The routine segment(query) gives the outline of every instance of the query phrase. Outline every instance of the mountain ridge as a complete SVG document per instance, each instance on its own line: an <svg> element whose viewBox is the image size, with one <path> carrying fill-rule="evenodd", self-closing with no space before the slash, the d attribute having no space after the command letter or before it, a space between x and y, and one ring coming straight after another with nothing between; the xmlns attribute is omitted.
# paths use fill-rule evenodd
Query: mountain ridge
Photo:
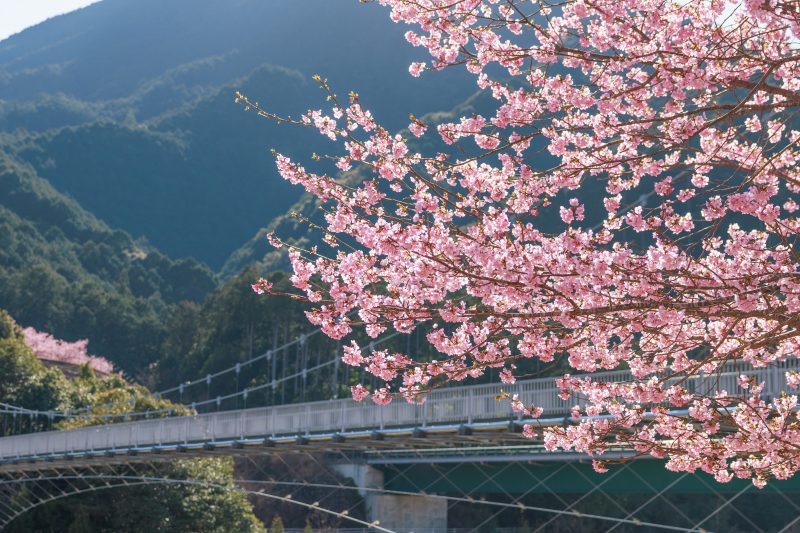
<svg viewBox="0 0 800 533"><path fill-rule="evenodd" d="M280 179L268 150L274 148L305 157L330 145L301 128L282 128L244 112L232 102L235 90L241 90L277 113L297 115L309 108L323 107L325 96L311 80L312 73L324 75L336 92L358 91L362 102L391 131L407 126L409 112L419 115L451 107L474 91L473 80L455 70L415 79L408 74L407 66L422 55L404 42L402 26L392 23L383 8L346 0L235 0L104 0L79 11L50 20L0 43L0 130L7 132L0 146L34 167L36 173L113 227L143 237L172 258L192 256L217 269L258 230L297 201L301 193Z"/></svg>

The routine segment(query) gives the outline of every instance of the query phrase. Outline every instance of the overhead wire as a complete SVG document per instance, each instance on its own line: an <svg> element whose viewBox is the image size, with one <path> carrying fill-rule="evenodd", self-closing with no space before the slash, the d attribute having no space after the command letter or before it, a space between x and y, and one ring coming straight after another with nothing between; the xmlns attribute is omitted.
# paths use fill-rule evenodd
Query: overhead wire
<svg viewBox="0 0 800 533"><path fill-rule="evenodd" d="M308 482L234 479L235 486L224 485L203 480L190 480L153 476L98 475L77 475L73 476L47 476L25 479L0 480L0 485L19 484L49 480L58 481L73 479L88 480L95 479L103 481L110 480L123 480L129 482L127 486L134 484L159 484L157 483L196 485L246 493L256 496L261 496L287 503L296 504L343 518L380 531L391 533L396 532L382 527L376 521L368 522L349 516L349 514L327 509L313 503L307 503L293 498L291 494L283 496L268 493L263 490L256 491L242 488L239 484L262 485L277 485L301 487L341 489L402 496L415 496L464 503L502 507L510 509L531 511L631 525L688 533L699 533L703 529L682 527L639 520L595 514L574 510L563 510L517 503L501 502L475 498L387 489L374 487L362 487ZM115 488L104 485L99 487L94 487L85 491ZM38 506L30 506L26 511Z"/></svg>

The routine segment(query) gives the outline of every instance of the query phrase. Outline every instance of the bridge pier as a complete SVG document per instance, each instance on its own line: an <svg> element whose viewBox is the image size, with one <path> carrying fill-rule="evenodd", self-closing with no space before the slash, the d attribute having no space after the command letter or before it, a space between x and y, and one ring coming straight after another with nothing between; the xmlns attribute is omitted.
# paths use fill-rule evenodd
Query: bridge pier
<svg viewBox="0 0 800 533"><path fill-rule="evenodd" d="M353 480L365 502L367 518L370 522L379 521L379 525L398 533L414 533L419 532L432 533L445 532L447 527L447 515L448 505L445 499L424 496L385 494L370 489L382 489L384 485L384 475L381 470L365 464L340 464L335 467L338 473Z"/></svg>

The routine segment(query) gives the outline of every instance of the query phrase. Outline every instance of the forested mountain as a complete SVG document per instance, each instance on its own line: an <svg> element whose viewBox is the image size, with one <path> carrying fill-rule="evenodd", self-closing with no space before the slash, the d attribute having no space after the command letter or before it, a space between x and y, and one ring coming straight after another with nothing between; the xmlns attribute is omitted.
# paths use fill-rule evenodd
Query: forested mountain
<svg viewBox="0 0 800 533"><path fill-rule="evenodd" d="M404 27L391 23L384 8L349 0L105 0L89 7L50 20L0 42L0 307L8 308L21 323L69 340L88 338L91 352L107 357L133 377L145 379L152 364L159 382L174 376L164 369L176 364L189 373L184 357L200 368L223 365L248 353L237 324L214 323L239 302L254 313L246 328L270 330L276 322L296 333L307 327L299 311L281 318L275 309L246 303L250 262L274 269L283 264L264 262L257 245L236 251L260 229L275 220L281 227L303 192L278 177L269 148L276 148L300 159L331 150L329 141L304 128L281 126L242 110L233 100L237 89L282 115L325 106L325 95L310 78L318 72L341 96L354 89L383 125L398 130L408 124L408 116L451 108L474 92L473 82L456 70L416 79L408 75L408 63L423 56L403 41ZM230 283L218 289L216 275L204 263L223 271ZM255 345L273 342L262 337Z"/></svg>
<svg viewBox="0 0 800 533"><path fill-rule="evenodd" d="M384 124L396 130L407 124L409 111L418 114L451 107L472 92L474 84L457 71L415 79L408 74L407 65L420 55L403 41L403 28L391 22L383 8L350 0L201 0L105 0L87 8L42 23L0 43L0 128L11 134L0 144L104 221L137 237L143 236L172 257L192 256L217 268L260 227L282 213L299 198L299 192L278 178L268 149L275 148L309 155L322 141L300 128L281 128L243 112L232 99L238 89L275 111L295 114L324 105L324 96L310 77L319 72L342 95L353 89Z"/></svg>
<svg viewBox="0 0 800 533"><path fill-rule="evenodd" d="M215 276L208 268L192 259L172 260L144 242L133 240L125 231L113 230L37 176L31 167L0 151L0 305L13 313L19 322L70 340L89 337L92 351L106 355L124 370L135 373L157 358L164 328L160 318L169 306L180 301L201 301L216 285Z"/></svg>
<svg viewBox="0 0 800 533"><path fill-rule="evenodd" d="M137 236L143 235L156 246L174 257L194 256L217 267L262 224L285 211L297 198L300 192L277 176L269 148L293 150L302 145L304 156L322 148L320 137L305 129L281 127L245 112L232 101L236 89L265 95L282 112L297 112L300 100L319 102L322 98L320 91L312 86L297 72L275 67L261 67L249 76L188 107L164 115L143 125L121 123L105 120L33 134L7 135L6 147L60 190L67 192L87 209L112 226L122 228Z"/></svg>
<svg viewBox="0 0 800 533"><path fill-rule="evenodd" d="M266 63L295 69L307 76L316 73L327 77L342 94L357 89L370 107L377 107L394 128L404 124L408 111L420 112L451 107L453 100L465 96L464 86L473 87L472 82L454 73L414 80L407 73L408 64L423 54L403 42L404 27L390 22L386 9L353 0L107 0L80 10L49 20L0 43L0 100L28 100L40 94L61 93L88 102L121 100L140 114L139 119L151 117L175 107L175 103L220 87Z"/></svg>
<svg viewBox="0 0 800 533"><path fill-rule="evenodd" d="M349 0L104 0L91 6L33 27L0 43L0 309L7 309L19 323L70 341L87 338L89 352L108 358L131 379L157 390L225 368L311 332L302 302L257 296L251 289L262 256L245 249L229 262L229 255L275 218L282 221L303 192L277 176L270 147L303 158L330 150L331 143L310 130L277 125L244 111L233 102L238 90L278 113L295 115L325 105L325 95L310 78L321 73L341 96L354 89L383 125L398 131L408 123L408 115L449 109L475 91L473 82L457 71L416 79L409 76L407 66L422 55L403 42L404 27L391 23L384 8ZM14 523L15 531L95 530L260 531L249 504L239 495L209 488L127 489L116 504L95 494L52 503ZM43 368L21 341L17 325L0 310L0 363L4 369L0 392L3 400L29 408L60 409L102 404L111 395L136 398L136 409L153 399L142 386L132 386L121 377L97 378L89 373L67 381L60 372ZM337 353L336 341L314 334L299 348L285 349L268 365L249 365L230 382L214 383L220 392L264 384L278 376L290 376ZM317 372L278 389L262 387L250 404L329 398L348 394L350 386L362 377L345 365L335 365L333 384L328 373ZM214 460L179 462L171 466L177 474L230 483L232 464ZM275 285L289 289L288 274L271 272ZM276 510L261 503L259 518L268 519ZM147 518L129 513L130 506L148 509ZM302 526L301 515L286 515L288 522ZM213 272L226 264L224 277Z"/></svg>

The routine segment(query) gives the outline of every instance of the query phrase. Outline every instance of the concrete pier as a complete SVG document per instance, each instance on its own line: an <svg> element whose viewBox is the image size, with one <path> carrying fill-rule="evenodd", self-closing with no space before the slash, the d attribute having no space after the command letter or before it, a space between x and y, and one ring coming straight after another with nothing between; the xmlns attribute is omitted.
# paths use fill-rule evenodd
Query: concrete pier
<svg viewBox="0 0 800 533"><path fill-rule="evenodd" d="M424 496L384 494L374 490L362 490L366 489L383 489L384 479L383 472L369 465L357 464L342 464L335 467L342 476L350 478L359 489L359 494L364 498L368 520L397 533L432 533L445 532L447 527L447 503L446 499Z"/></svg>

